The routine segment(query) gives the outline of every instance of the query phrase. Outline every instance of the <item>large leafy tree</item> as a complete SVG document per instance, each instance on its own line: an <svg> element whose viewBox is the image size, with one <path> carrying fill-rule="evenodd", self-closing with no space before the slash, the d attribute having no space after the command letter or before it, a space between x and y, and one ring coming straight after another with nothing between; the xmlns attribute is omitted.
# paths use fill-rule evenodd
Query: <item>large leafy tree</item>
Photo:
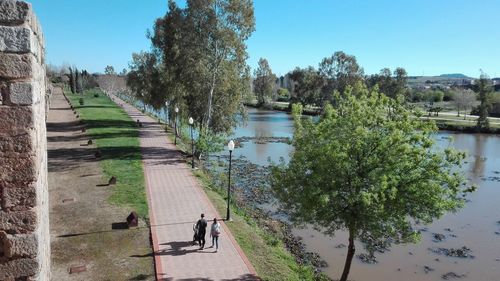
<svg viewBox="0 0 500 281"><path fill-rule="evenodd" d="M167 95L165 88L166 80L156 55L152 53L143 51L139 53L133 53L132 60L129 65L130 70L126 77L127 85L136 99L140 100L145 104L149 105L158 110L164 107L166 96ZM112 75L118 79L122 77L117 75Z"/></svg>
<svg viewBox="0 0 500 281"><path fill-rule="evenodd" d="M290 79L293 81L293 85L291 95L291 102L296 103L300 103L303 105L322 105L321 90L325 83L325 81L318 71L311 66L305 68L297 68L290 73L289 74Z"/></svg>
<svg viewBox="0 0 500 281"><path fill-rule="evenodd" d="M324 99L331 99L331 96L334 91L338 91L340 93L344 93L347 86L353 86L357 81L362 81L364 72L362 67L358 64L355 56L349 55L341 51L337 51L332 56L324 58L319 65L319 73L327 80L322 90Z"/></svg>
<svg viewBox="0 0 500 281"><path fill-rule="evenodd" d="M254 81L253 79L254 92L257 98L258 106L261 106L271 99L276 83L276 76L273 74L271 69L267 60L263 58L259 58L258 67L254 72Z"/></svg>
<svg viewBox="0 0 500 281"><path fill-rule="evenodd" d="M462 195L471 189L465 188L463 176L458 169L465 155L450 148L441 151L434 145L433 136L436 130L435 123L422 121L404 107L402 99L394 100L376 92L359 91L355 95L348 86L346 95L336 97L339 102L336 107L326 106L324 114L317 122L301 118L302 107L294 104L295 132L293 143L295 150L288 164L282 163L273 167L272 177L273 189L283 208L289 212L291 220L298 224L311 224L331 236L338 230L346 230L349 234L347 256L341 280L346 281L355 251L354 239L363 240L369 251L375 243L385 243L388 247L391 241L402 243L418 241L419 235L412 227L415 221L429 223L449 211L454 211L463 205Z"/></svg>
<svg viewBox="0 0 500 281"><path fill-rule="evenodd" d="M110 65L108 65L106 66L104 71L105 75L116 75L116 73L114 67Z"/></svg>
<svg viewBox="0 0 500 281"><path fill-rule="evenodd" d="M395 98L400 95L406 97L404 98L409 98L409 90L407 86L407 82L408 78L406 70L403 68L399 67L391 74L390 68L385 68L380 71L379 74L371 75L367 80L367 85L372 86L378 85L380 92L392 98Z"/></svg>
<svg viewBox="0 0 500 281"><path fill-rule="evenodd" d="M249 69L246 63L247 55L245 42L254 30L255 24L252 0L187 0L187 7L183 9L177 6L174 1L170 0L168 14L156 21L151 38L155 51L161 58L164 70L170 81L168 89L173 95L180 97L178 102L186 105L189 112L201 126L204 132L208 129L214 132L227 132L233 127L237 120L234 115L241 107L241 99L250 89L249 76Z"/></svg>

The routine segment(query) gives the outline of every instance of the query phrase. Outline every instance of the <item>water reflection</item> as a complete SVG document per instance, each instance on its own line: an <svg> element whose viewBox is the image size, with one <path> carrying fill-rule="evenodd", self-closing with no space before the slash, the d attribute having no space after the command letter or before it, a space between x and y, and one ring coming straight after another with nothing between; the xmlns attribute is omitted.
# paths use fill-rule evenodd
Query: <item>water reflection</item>
<svg viewBox="0 0 500 281"><path fill-rule="evenodd" d="M500 196L500 182L493 179L500 177L500 137L493 135L465 134L446 132L439 132L436 137L438 145L445 147L452 146L468 153L464 168L467 177L480 186L477 192L467 198L471 201L466 204L465 208L454 214L447 214L441 219L428 226L422 226L423 233L421 243L410 245L397 245L392 247L389 253L378 255L378 265L366 265L355 259L350 276L352 280L364 281L391 280L395 281L404 280L412 281L423 280L442 280L441 276L451 271L467 275L460 280L500 280L500 235L494 232L500 232L500 214L497 207ZM293 137L293 126L291 116L281 112L264 111L250 108L248 124L235 129L235 137L247 136L252 137ZM308 250L319 253L330 266L325 271L333 278L339 278L345 259L346 249L337 246L347 243L345 233L339 231L333 239L311 229L297 229L293 232L303 238ZM235 154L244 156L251 162L262 165L268 165L267 157L277 162L281 156L288 162L292 146L282 143L273 143L257 144L247 141L243 147L235 149ZM471 248L474 259L464 259L443 257L431 252L429 248L441 247L448 248L459 248L463 246ZM433 240L433 233L445 234L446 239L438 243ZM362 246L358 244L357 253L362 252Z"/></svg>

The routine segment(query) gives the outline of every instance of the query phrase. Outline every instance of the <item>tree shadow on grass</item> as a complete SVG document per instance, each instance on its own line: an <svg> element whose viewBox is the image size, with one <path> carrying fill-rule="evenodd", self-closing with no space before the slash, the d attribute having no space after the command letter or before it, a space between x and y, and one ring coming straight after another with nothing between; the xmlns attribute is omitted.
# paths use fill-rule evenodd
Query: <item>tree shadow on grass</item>
<svg viewBox="0 0 500 281"><path fill-rule="evenodd" d="M84 125L80 123L80 119L76 121L62 122L46 122L47 132L67 132L80 131Z"/></svg>
<svg viewBox="0 0 500 281"><path fill-rule="evenodd" d="M150 278L154 276L150 274L149 275L141 274L138 275L133 277L127 280L132 281L136 281L147 280L152 279Z"/></svg>
<svg viewBox="0 0 500 281"><path fill-rule="evenodd" d="M137 128L137 126L135 122L131 120L127 120L107 119L86 119L85 122L87 124L88 128Z"/></svg>

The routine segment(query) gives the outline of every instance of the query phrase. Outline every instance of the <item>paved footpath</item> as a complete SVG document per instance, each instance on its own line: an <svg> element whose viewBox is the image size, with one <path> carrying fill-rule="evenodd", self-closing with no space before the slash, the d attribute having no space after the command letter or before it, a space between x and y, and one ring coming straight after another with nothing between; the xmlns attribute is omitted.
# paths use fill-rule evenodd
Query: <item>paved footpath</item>
<svg viewBox="0 0 500 281"><path fill-rule="evenodd" d="M140 130L140 141L143 157L143 163L150 211L157 280L258 280L255 276L255 271L230 232L225 223L221 222L222 232L219 238L219 251L216 253L214 248L208 248L211 244L209 233L211 222L214 217L221 218L192 173L191 169L173 144L168 139L162 127L157 121L116 97L113 97L114 101L125 109L134 121L139 120L143 125ZM192 246L193 231L192 226L198 219L203 212L208 222L205 250L198 250L198 246Z"/></svg>

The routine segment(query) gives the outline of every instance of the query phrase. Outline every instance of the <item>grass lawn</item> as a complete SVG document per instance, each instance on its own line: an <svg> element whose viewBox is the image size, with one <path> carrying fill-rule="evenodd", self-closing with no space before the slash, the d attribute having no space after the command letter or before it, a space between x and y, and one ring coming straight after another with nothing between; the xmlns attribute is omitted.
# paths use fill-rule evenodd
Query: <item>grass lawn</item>
<svg viewBox="0 0 500 281"><path fill-rule="evenodd" d="M80 105L78 100L82 97L77 94L66 93L72 104L79 114L81 119L85 122L88 136L95 141L95 144L102 153L102 157L100 162L106 177L117 176L117 182L113 189L113 193L109 199L110 202L121 206L126 206L135 210L141 218L148 218L148 208L145 190L145 182L142 164L138 130L135 123L126 113L123 109L119 107L108 97L99 90L89 90L84 92L83 96L84 104Z"/></svg>
<svg viewBox="0 0 500 281"><path fill-rule="evenodd" d="M297 263L294 258L285 248L282 242L277 238L257 226L255 222L241 211L232 206L231 212L232 222L226 222L236 240L254 267L259 277L263 280L315 280L312 268L308 266L302 266ZM226 199L221 193L219 188L213 186L208 175L198 169L194 174L200 181L207 195L216 208L219 214L225 214L227 206Z"/></svg>

